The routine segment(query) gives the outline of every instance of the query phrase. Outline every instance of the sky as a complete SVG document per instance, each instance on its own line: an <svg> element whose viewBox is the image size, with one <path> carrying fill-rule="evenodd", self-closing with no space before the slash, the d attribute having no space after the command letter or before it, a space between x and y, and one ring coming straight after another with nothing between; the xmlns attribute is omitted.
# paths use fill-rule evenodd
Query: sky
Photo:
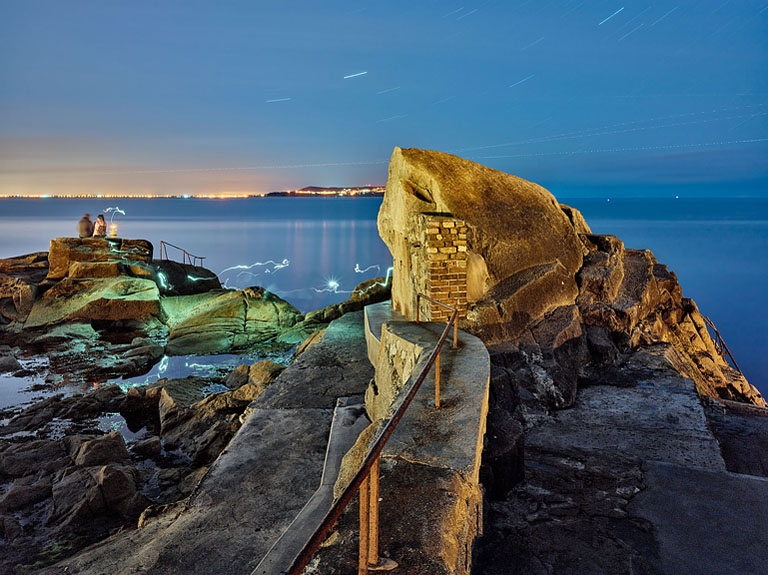
<svg viewBox="0 0 768 575"><path fill-rule="evenodd" d="M608 188L646 192L671 186L723 190L733 195L768 194L768 0L583 0L440 0L340 1L0 0L0 195L69 194L255 194L309 186L383 185L394 146L423 148L452 153L556 189L591 191Z"/></svg>

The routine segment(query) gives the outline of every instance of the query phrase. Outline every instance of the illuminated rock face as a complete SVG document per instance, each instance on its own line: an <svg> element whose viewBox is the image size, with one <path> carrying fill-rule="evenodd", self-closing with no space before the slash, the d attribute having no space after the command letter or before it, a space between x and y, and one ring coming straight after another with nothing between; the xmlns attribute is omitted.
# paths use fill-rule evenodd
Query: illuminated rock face
<svg viewBox="0 0 768 575"><path fill-rule="evenodd" d="M391 159L387 187L378 218L379 232L393 256L392 305L395 310L414 320L418 304L421 319L439 319L425 312L424 302L417 303L417 294L453 293L430 285L442 280L435 267L465 282L461 327L482 339L492 352L499 382L511 378L544 408L562 408L573 404L579 382L603 384L606 379L622 380L621 367L632 352L652 346L671 346L677 372L695 382L699 394L765 406L762 395L721 357L694 302L684 297L676 277L647 250L625 250L620 238L594 235L578 210L560 204L547 190L530 182L442 152L395 148ZM467 250L458 263L447 257L430 262L431 228L444 221L461 228L456 250ZM452 275L451 265L463 272Z"/></svg>
<svg viewBox="0 0 768 575"><path fill-rule="evenodd" d="M133 275L140 275L141 264L150 264L153 256L153 246L149 241L138 239L110 238L57 238L50 241L48 280L57 280L66 277L113 277L124 274L126 266L135 268Z"/></svg>
<svg viewBox="0 0 768 575"><path fill-rule="evenodd" d="M302 319L301 313L289 303L259 287L242 290L222 290L216 274L204 268L165 260L152 260L153 246L149 241L117 238L59 238L52 240L49 254L34 254L0 262L0 342L45 349L51 370L69 380L102 381L113 376L140 373L158 361L163 354L208 354L246 351L259 344L278 337Z"/></svg>
<svg viewBox="0 0 768 575"><path fill-rule="evenodd" d="M503 340L517 335L531 322L560 306L574 304L578 291L574 276L582 264L582 246L573 224L551 193L536 184L451 155L432 151L395 148L391 159L386 193L378 216L379 233L391 251L394 265L392 295L394 309L408 317L415 315L417 291L423 284L414 254L418 252L422 215L449 215L467 223L467 304L469 309L464 326L481 336L486 342Z"/></svg>
<svg viewBox="0 0 768 575"><path fill-rule="evenodd" d="M577 277L581 289L577 301L581 322L586 326L588 343L592 356L591 366L581 375L592 382L616 381L624 377L616 367L621 364L619 356L622 352L663 345L671 348L668 352L679 374L693 380L700 395L726 399L762 406L767 404L758 390L752 385L722 357L710 335L704 318L693 300L684 297L676 275L658 262L650 251L625 249L623 243L616 237L584 234L582 238L586 252L584 264Z"/></svg>

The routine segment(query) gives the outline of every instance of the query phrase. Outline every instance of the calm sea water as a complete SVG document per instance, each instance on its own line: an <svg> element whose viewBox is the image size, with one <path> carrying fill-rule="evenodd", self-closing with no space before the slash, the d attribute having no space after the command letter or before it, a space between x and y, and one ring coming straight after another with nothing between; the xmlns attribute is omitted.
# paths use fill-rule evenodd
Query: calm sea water
<svg viewBox="0 0 768 575"><path fill-rule="evenodd" d="M118 225L119 236L149 239L157 252L161 239L205 258L204 266L217 273L230 288L260 285L282 296L304 312L346 299L354 286L366 279L385 275L392 258L377 233L376 218L381 198L254 198L223 200L179 199L0 199L0 259L48 249L50 238L73 236L81 214L103 212ZM750 382L768 394L768 359L763 352L768 333L768 314L763 300L768 293L768 199L606 199L558 198L581 210L594 232L617 235L630 248L648 248L679 277L685 296L695 299L703 313L714 321ZM168 256L177 257L171 247Z"/></svg>

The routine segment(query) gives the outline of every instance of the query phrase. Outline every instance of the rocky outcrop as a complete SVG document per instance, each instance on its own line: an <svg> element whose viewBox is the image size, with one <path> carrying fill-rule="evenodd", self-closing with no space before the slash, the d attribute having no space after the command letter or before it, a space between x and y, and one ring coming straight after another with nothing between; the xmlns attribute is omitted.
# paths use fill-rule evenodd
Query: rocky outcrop
<svg viewBox="0 0 768 575"><path fill-rule="evenodd" d="M135 527L140 515L151 505L166 505L188 497L243 422L247 406L285 369L272 361L241 366L238 372L248 374L247 380L230 377L230 390L211 394L210 389L222 388L223 384L201 379L162 380L148 388L131 388L126 395L115 385L104 386L85 395L55 396L31 406L13 417L0 430L0 523L2 530L0 573L6 573L12 565L46 564L126 527ZM126 443L119 432L104 433L98 429L100 419L113 419L118 411L138 436Z"/></svg>
<svg viewBox="0 0 768 575"><path fill-rule="evenodd" d="M676 276L663 265L658 263L652 253L646 250L626 250L618 237L583 235L583 240L587 254L578 276L580 289L577 301L583 322L589 331L588 343L594 357L592 365L583 370L585 383L604 380L611 372L605 367L620 364L622 353L664 342L671 343L678 356L677 367L681 375L693 379L701 396L718 397L762 406L766 404L759 391L748 383L742 374L729 365L716 347L704 319L694 301L684 297Z"/></svg>
<svg viewBox="0 0 768 575"><path fill-rule="evenodd" d="M194 295L164 298L162 302L163 311L169 330L166 352L172 355L232 352L247 350L257 344L274 339L283 331L291 327L303 318L302 314L288 302L260 287L253 287L238 291L216 290Z"/></svg>
<svg viewBox="0 0 768 575"><path fill-rule="evenodd" d="M0 500L0 522L4 527L0 572L9 573L13 565L22 565L35 556L45 562L52 547L58 546L62 552L70 552L88 542L105 537L126 523L136 521L149 502L139 491L138 474L120 434L114 432L106 435L73 435L60 439L47 439L25 442L0 444L0 474L4 487Z"/></svg>
<svg viewBox="0 0 768 575"><path fill-rule="evenodd" d="M38 286L46 278L48 271L47 253L40 252L19 257L0 260L0 326L5 330L17 326L21 326L26 319L38 294Z"/></svg>
<svg viewBox="0 0 768 575"><path fill-rule="evenodd" d="M390 162L387 188L378 218L379 233L392 253L394 265L392 295L393 307L408 318L414 317L417 292L426 292L413 259L416 238L421 237L419 214L449 214L465 222L470 230L467 236L467 301L471 309L463 325L489 343L516 337L526 326L557 307L573 304L578 292L575 276L582 263L582 247L573 224L549 192L536 184L448 154L424 150L395 148Z"/></svg>
<svg viewBox="0 0 768 575"><path fill-rule="evenodd" d="M145 240L110 238L58 238L51 240L50 249L48 254L49 268L47 279L58 280L68 277L113 277L121 275L129 275L139 277L151 277L150 264L154 250L152 244Z"/></svg>
<svg viewBox="0 0 768 575"><path fill-rule="evenodd" d="M680 374L693 379L700 394L765 406L763 396L724 360L693 300L684 298L676 277L647 250L627 250L619 238L592 234L581 213L570 207L559 204L549 192L535 184L444 153L396 148L392 156L386 193L378 217L379 231L394 257L392 297L393 308L414 320L417 294L432 294L430 282L437 281L431 266L420 264L425 215L452 217L466 226L466 314L460 326L481 338L491 350L499 371L508 373L520 382L523 403L529 398L547 409L567 407L573 403L579 383L587 384L605 377L635 350L667 341L678 351Z"/></svg>
<svg viewBox="0 0 768 575"><path fill-rule="evenodd" d="M46 381L53 385L100 382L114 376L143 374L164 355L233 353L250 351L254 346L267 344L286 349L305 339L323 321L303 322L304 316L289 303L259 287L242 290L223 290L215 274L203 268L175 262L152 260L153 247L148 241L117 238L58 238L51 241L51 252L0 260L0 342L14 346L16 356L45 353L49 361ZM7 366L15 367L13 354L7 354ZM360 306L371 296L360 296ZM371 285L372 294L381 293Z"/></svg>
<svg viewBox="0 0 768 575"><path fill-rule="evenodd" d="M24 324L24 329L43 330L66 322L99 321L113 322L127 320L143 322L159 317L161 312L159 291L154 280L122 276L111 278L64 278L44 293L34 304Z"/></svg>

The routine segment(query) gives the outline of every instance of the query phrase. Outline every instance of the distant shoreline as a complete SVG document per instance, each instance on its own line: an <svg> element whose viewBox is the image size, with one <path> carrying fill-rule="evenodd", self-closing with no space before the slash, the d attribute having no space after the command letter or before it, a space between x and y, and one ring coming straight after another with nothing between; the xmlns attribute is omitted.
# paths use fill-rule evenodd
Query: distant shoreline
<svg viewBox="0 0 768 575"><path fill-rule="evenodd" d="M47 199L51 198L60 199L236 199L278 197L292 197L296 198L315 197L383 197L385 186L347 187L324 187L310 186L296 190L277 191L260 194L183 194L161 195L104 195L92 194L74 195L70 194L62 195L55 194L35 195L1 195L0 199Z"/></svg>

